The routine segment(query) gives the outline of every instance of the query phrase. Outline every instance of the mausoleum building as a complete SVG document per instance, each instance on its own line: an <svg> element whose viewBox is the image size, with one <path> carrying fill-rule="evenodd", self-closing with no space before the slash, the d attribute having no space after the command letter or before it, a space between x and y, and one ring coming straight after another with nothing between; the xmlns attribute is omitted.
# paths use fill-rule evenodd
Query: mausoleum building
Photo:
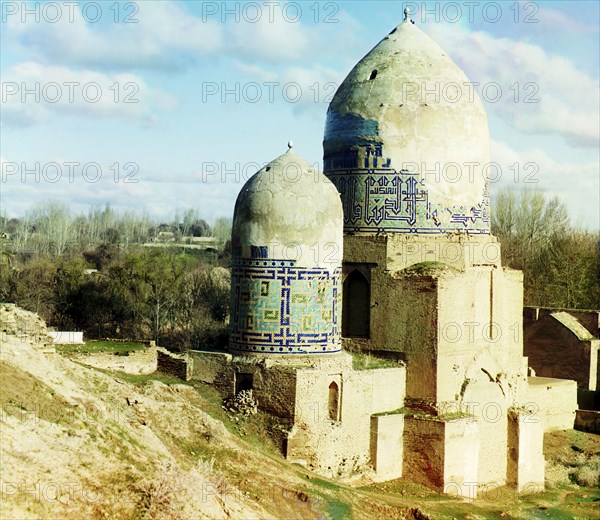
<svg viewBox="0 0 600 520"><path fill-rule="evenodd" d="M287 421L289 428L281 442L284 455L331 477L365 476L377 480L405 477L442 491L472 497L481 491L509 484L524 492L544 489L543 431L550 428L572 428L576 406L576 384L571 381L545 379L545 388L529 382L527 358L523 356L522 273L501 266L499 242L490 233L489 195L489 137L486 111L466 76L431 38L407 17L354 67L337 91L328 109L324 140L323 175L290 149L262 169L243 186L235 207L232 240L233 252L230 353L194 353L193 377L216 385L227 396L251 388L262 409ZM557 406L538 406L544 395L553 395Z"/></svg>

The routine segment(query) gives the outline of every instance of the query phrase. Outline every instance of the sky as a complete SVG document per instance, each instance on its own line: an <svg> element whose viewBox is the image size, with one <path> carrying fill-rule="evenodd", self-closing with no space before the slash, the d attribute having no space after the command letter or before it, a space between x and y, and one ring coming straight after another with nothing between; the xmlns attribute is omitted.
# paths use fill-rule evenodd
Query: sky
<svg viewBox="0 0 600 520"><path fill-rule="evenodd" d="M159 220L171 219L177 211L192 208L208 221L232 216L235 199L246 180L265 164L286 151L289 139L294 141L294 151L318 166L322 161L322 142L327 106L338 85L361 58L402 20L404 7L410 7L412 20L435 40L465 72L484 101L490 128L492 161L498 165L491 183L492 196L501 189L538 190L562 198L574 223L591 230L600 229L600 178L599 1L404 2L398 1L287 2L279 1L234 2L166 1L30 2L2 0L0 32L1 117L0 136L0 214L19 218L36 205L52 199L65 202L75 214L106 203L120 211L142 211Z"/></svg>

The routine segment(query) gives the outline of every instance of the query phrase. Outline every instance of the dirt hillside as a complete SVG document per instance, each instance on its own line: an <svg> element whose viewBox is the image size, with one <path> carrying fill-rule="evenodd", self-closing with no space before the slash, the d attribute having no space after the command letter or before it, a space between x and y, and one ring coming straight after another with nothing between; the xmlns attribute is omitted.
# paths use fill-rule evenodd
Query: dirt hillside
<svg viewBox="0 0 600 520"><path fill-rule="evenodd" d="M471 503L450 497L440 497L421 487L400 481L358 488L331 482L283 459L264 433L278 424L262 414L247 419L226 414L216 393L210 388L191 385L144 369L152 356L150 351L130 356L119 356L114 366L105 353L88 359L81 355L66 356L55 351L42 321L35 315L9 305L0 305L0 413L0 519L49 518L264 519L324 518L337 519L364 518L543 518L546 511L560 511L567 518L595 518L600 498L596 488L577 486L568 475L571 451L588 465L582 479L594 483L593 461L600 458L600 443L591 435L556 440L552 491L530 497L514 497L514 492ZM577 449L564 449L565 443L575 443Z"/></svg>

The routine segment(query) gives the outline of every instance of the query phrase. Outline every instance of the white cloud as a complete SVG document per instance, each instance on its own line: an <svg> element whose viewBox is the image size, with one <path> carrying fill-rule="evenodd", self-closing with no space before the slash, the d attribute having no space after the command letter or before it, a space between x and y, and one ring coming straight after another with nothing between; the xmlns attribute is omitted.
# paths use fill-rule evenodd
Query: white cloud
<svg viewBox="0 0 600 520"><path fill-rule="evenodd" d="M161 175L150 174L141 166L136 175L127 178L123 169L116 180L113 165L106 163L94 163L95 167L90 167L92 163L79 164L74 167L70 167L75 161L64 161L54 157L51 161L32 163L19 163L4 161L0 200L3 211L12 217L21 216L36 203L48 200L64 202L75 213L88 211L89 207L109 203L114 209L125 210L147 208L149 215L154 218L170 218L177 208L200 208L205 219L212 220L217 216L231 216L237 192L242 186L242 182L203 182L197 173L184 180L185 187L179 182L165 182ZM175 177L167 172L160 172L168 177Z"/></svg>
<svg viewBox="0 0 600 520"><path fill-rule="evenodd" d="M272 99L276 102L282 102L292 107L296 114L312 111L324 116L335 92L343 79L343 74L338 71L318 64L310 67L293 66L274 71L255 65L251 65L236 61L236 66L240 71L248 76L251 82L257 83L263 95L260 99Z"/></svg>
<svg viewBox="0 0 600 520"><path fill-rule="evenodd" d="M573 33L580 35L582 33L591 33L598 32L598 27L591 24L589 25L580 23L568 15L563 11L545 6L540 6L539 11L535 14L535 18L540 21L532 26L539 25L539 30L552 31L557 31Z"/></svg>
<svg viewBox="0 0 600 520"><path fill-rule="evenodd" d="M270 16L261 16L257 22L251 23L243 21L228 26L229 32L228 36L229 48L237 55L246 57L254 61L261 60L274 63L286 60L298 60L314 43L316 35L316 29L308 27L300 22L292 23L287 21L282 11L281 6L273 4L274 7Z"/></svg>
<svg viewBox="0 0 600 520"><path fill-rule="evenodd" d="M107 3L102 4L102 17L98 23L87 23L79 5L69 11L60 3L62 17L55 23L50 23L42 16L37 24L34 18L15 15L7 17L5 38L16 40L24 50L34 53L37 60L51 63L89 67L126 68L154 68L165 69L181 67L198 55L208 54L223 47L223 29L215 22L202 20L190 14L177 3L152 1L132 3L139 9L127 23L124 13L116 24L113 19L114 13Z"/></svg>
<svg viewBox="0 0 600 520"><path fill-rule="evenodd" d="M526 133L538 133L557 134L563 137L567 143L574 146L589 147L598 146L600 139L600 91L597 79L576 68L570 61L560 56L548 53L537 45L505 38L496 38L484 32L470 32L458 26L437 25L432 27L432 33L438 42L443 42L443 46L448 53L467 74L471 80L484 84L498 83L503 90L499 101L485 105L488 111L509 119L516 129ZM490 91L488 98L495 97L495 91Z"/></svg>
<svg viewBox="0 0 600 520"><path fill-rule="evenodd" d="M15 42L26 52L33 53L36 60L48 63L88 67L140 69L172 69L183 68L202 57L229 54L251 61L274 63L299 60L310 50L318 49L325 41L324 26L303 24L300 18L294 23L277 2L268 9L263 7L262 15L256 21L243 17L220 24L217 19L196 16L176 2L149 1L135 3L139 10L133 17L136 23L113 22L114 10L104 3L102 23L87 23L79 5L70 11L63 9L63 16L55 23L50 23L42 17L38 24L33 17L9 16L5 25L7 41Z"/></svg>
<svg viewBox="0 0 600 520"><path fill-rule="evenodd" d="M573 223L579 222L591 229L600 229L600 162L596 160L575 163L555 160L544 151L538 148L516 151L505 142L491 141L491 159L500 165L500 169L490 173L491 179L492 196L500 189L544 191L550 198L556 196L567 205Z"/></svg>
<svg viewBox="0 0 600 520"><path fill-rule="evenodd" d="M53 114L68 114L98 117L110 117L147 122L153 122L156 118L155 112L170 109L175 105L175 100L170 94L151 88L137 75L128 73L108 74L87 70L78 71L62 66L45 65L30 61L17 64L4 72L0 89L3 106L3 121L9 126L24 126L49 121Z"/></svg>

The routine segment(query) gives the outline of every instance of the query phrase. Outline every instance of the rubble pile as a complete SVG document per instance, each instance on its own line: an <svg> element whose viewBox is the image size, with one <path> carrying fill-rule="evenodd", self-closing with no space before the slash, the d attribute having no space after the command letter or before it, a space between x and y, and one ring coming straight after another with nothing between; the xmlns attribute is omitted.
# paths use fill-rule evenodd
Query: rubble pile
<svg viewBox="0 0 600 520"><path fill-rule="evenodd" d="M36 314L20 308L13 304L2 303L0 306L0 334L3 338L7 336L13 336L23 340L30 340L41 349L53 347L54 340L47 332L47 328L45 322Z"/></svg>
<svg viewBox="0 0 600 520"><path fill-rule="evenodd" d="M248 416L256 414L258 410L258 401L254 398L252 390L242 390L233 397L224 400L224 407L227 411L240 414L246 416Z"/></svg>

